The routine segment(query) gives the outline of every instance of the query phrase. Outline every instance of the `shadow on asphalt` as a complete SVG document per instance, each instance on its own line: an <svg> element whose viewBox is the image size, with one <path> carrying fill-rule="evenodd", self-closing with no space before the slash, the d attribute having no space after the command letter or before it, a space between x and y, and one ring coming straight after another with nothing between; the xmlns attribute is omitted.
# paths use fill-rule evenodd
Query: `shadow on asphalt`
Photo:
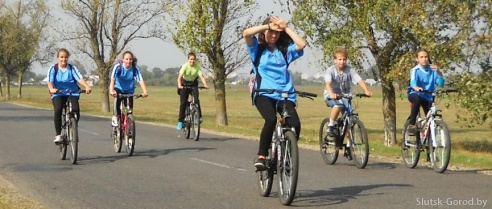
<svg viewBox="0 0 492 209"><path fill-rule="evenodd" d="M159 156L163 156L171 153L185 151L199 151L212 150L215 148L201 147L179 148L173 149L169 149L159 150L155 149L145 150L135 150L132 157L125 154L125 149L123 146L121 153L117 155L109 156L105 156L85 157L79 158L77 164L83 165L86 164L109 163L110 163L123 159L139 157L145 156L147 157L154 158Z"/></svg>
<svg viewBox="0 0 492 209"><path fill-rule="evenodd" d="M369 196L374 196L383 195L387 192L381 192L373 193L369 192L369 190L387 187L413 187L409 184L373 184L375 185L352 186L332 188L329 190L309 190L297 191L294 201L291 206L294 207L306 207L327 206L341 204L348 202L348 201L357 199L358 197ZM278 193L272 195L274 196L278 196Z"/></svg>

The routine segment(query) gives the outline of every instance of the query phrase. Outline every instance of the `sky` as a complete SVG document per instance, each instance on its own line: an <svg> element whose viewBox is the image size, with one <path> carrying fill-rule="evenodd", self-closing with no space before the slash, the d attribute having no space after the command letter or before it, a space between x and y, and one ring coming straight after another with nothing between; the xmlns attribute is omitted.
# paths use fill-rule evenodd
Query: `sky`
<svg viewBox="0 0 492 209"><path fill-rule="evenodd" d="M148 39L138 39L131 42L127 45L127 49L133 52L138 59L138 65L147 65L149 70L155 67L159 67L163 70L174 67L179 67L187 61L187 51L183 52L172 42L165 42L162 40L155 38ZM294 71L306 73L310 75L313 75L320 71L315 64L316 59L321 59L321 51L314 51L307 46L305 50L304 56L300 58L290 65L289 69ZM272 12L277 15L283 17L286 21L290 21L291 17L287 12L281 12L280 6L275 4L271 1L257 0L260 2L259 7L256 11L255 16L260 16ZM59 1L55 0L48 0L48 3L51 2L53 7L52 12L55 18L60 18L60 21L68 21L69 16L65 15L61 10L59 6ZM37 74L46 74L49 66L42 66L36 63L33 67L33 71ZM69 60L77 60L81 61L88 58L75 54L77 53L73 53ZM252 66L247 65L242 69L237 69L236 72L247 74ZM56 57L53 57L53 63L57 62ZM62 42L57 44L61 47L64 47ZM244 49L246 52L246 45L243 45ZM86 70L90 70L88 66L86 66Z"/></svg>

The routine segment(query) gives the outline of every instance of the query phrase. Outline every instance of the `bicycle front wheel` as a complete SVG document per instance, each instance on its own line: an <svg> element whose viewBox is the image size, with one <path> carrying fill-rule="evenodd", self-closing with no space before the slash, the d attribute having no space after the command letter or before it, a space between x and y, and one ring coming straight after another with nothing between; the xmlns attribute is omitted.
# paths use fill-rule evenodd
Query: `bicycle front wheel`
<svg viewBox="0 0 492 209"><path fill-rule="evenodd" d="M65 160L66 158L67 150L67 146L68 144L66 138L67 140L67 129L65 128L63 129L62 130L62 135L61 137L63 138L63 142L58 145L59 146L60 158L61 160Z"/></svg>
<svg viewBox="0 0 492 209"><path fill-rule="evenodd" d="M365 168L368 162L369 152L368 136L365 128L362 122L354 117L353 121L353 125L350 130L350 135L351 145L350 147L352 158L354 161L357 168L361 169Z"/></svg>
<svg viewBox="0 0 492 209"><path fill-rule="evenodd" d="M298 151L297 138L295 134L291 131L287 131L284 133L285 141L281 143L281 152L277 154L281 155L280 159L277 166L277 172L279 175L278 181L279 183L279 197L282 204L287 206L291 204L295 196L297 184L299 168L299 162Z"/></svg>
<svg viewBox="0 0 492 209"><path fill-rule="evenodd" d="M337 137L332 137L328 136L328 128L329 118L325 118L321 123L320 129L319 132L319 138L320 152L323 159L326 164L332 165L336 162L338 157L339 151L337 144Z"/></svg>
<svg viewBox="0 0 492 209"><path fill-rule="evenodd" d="M76 164L78 155L78 140L79 142L78 135L78 124L76 119L75 118L71 118L70 120L70 124L68 127L68 131L69 141L71 149L71 160L72 164Z"/></svg>
<svg viewBox="0 0 492 209"><path fill-rule="evenodd" d="M186 139L189 139L191 132L192 120L192 114L190 114L189 107L187 107L185 118L183 122L183 131Z"/></svg>
<svg viewBox="0 0 492 209"><path fill-rule="evenodd" d="M259 190L260 195L264 197L268 197L270 195L273 183L274 173L274 169L276 169L276 156L273 156L272 149L276 149L276 146L275 148L273 144L268 151L268 156L266 160L267 169L263 171L256 171L258 180ZM273 137L277 135L276 134L275 131Z"/></svg>
<svg viewBox="0 0 492 209"><path fill-rule="evenodd" d="M128 127L126 135L125 133L126 150L128 155L131 156L133 155L134 150L135 146L136 132L135 121L133 115L129 114L127 120L127 125Z"/></svg>
<svg viewBox="0 0 492 209"><path fill-rule="evenodd" d="M409 135L407 130L409 125L407 120L406 124L405 122L403 133L402 132L403 138L401 144L402 159L406 167L411 168L415 168L418 163L420 156L420 152L418 144L419 142L420 144L420 140L419 135L421 134L417 132L414 136Z"/></svg>
<svg viewBox="0 0 492 209"><path fill-rule="evenodd" d="M199 110L197 105L194 105L193 108L194 109L193 112L192 119L193 125L191 126L193 130L192 129L194 140L197 141L199 140L200 132L200 110Z"/></svg>
<svg viewBox="0 0 492 209"><path fill-rule="evenodd" d="M120 126L116 127L112 127L112 133L111 135L113 140L114 146L114 151L117 153L121 152L122 144L121 130Z"/></svg>
<svg viewBox="0 0 492 209"><path fill-rule="evenodd" d="M429 143L429 151L431 162L435 171L439 173L443 173L446 170L450 160L451 150L451 141L448 127L447 126L444 121L440 120L435 120L436 129L434 133L435 135L431 137L433 139Z"/></svg>

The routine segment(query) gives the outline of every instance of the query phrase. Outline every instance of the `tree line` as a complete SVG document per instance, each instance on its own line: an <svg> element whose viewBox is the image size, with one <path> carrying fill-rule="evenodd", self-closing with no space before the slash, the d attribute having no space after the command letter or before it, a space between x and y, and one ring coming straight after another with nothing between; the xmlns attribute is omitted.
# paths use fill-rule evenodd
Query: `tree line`
<svg viewBox="0 0 492 209"><path fill-rule="evenodd" d="M408 72L415 64L415 52L422 47L430 52L432 61L444 71L449 86L460 89L459 95L451 99L465 111L457 118L468 125L490 122L492 112L491 55L492 0L469 1L425 0L376 0L372 1L298 0L294 1L276 0L276 4L292 16L291 25L299 29L309 42L309 46L323 51L323 58L319 66L320 71L330 64L333 48L343 46L350 51L349 61L352 66L362 69L367 65L375 80L381 81L383 119L386 145L396 144L396 95L399 90L392 84L397 83L405 84L408 79ZM109 74L117 58L131 41L144 38L158 38L164 41L171 41L184 52L194 51L198 55L204 67L211 70L216 104L216 125L227 126L226 84L228 75L251 64L241 34L243 29L260 22L266 17L254 18L254 13L261 5L257 1L205 0L174 1L170 0L146 1L61 0L56 7L68 16L63 21L74 23L61 27L49 18L51 11L43 0L20 0L12 1L0 0L0 73L2 80L10 80L15 73L20 80L25 72L29 70L33 62L46 62L53 59L57 44L64 42L69 43L72 51L86 56L100 77L101 99L101 111L109 111L109 96L108 92ZM172 82L171 74L152 68L153 77L148 82L157 83ZM6 99L10 98L9 81L7 87ZM20 84L17 97L22 96ZM4 94L0 85L0 94Z"/></svg>

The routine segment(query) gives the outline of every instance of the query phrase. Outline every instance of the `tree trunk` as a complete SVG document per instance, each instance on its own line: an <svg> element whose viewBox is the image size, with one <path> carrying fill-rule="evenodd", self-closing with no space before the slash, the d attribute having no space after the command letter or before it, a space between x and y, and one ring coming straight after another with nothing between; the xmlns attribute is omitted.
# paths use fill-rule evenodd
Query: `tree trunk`
<svg viewBox="0 0 492 209"><path fill-rule="evenodd" d="M391 146L396 145L397 141L396 140L396 111L395 90L391 80L386 78L383 75L382 80L382 84L383 104L382 108L384 121L384 134L385 132L384 138L386 146Z"/></svg>
<svg viewBox="0 0 492 209"><path fill-rule="evenodd" d="M3 78L0 78L0 97L3 97L3 87L2 86Z"/></svg>
<svg viewBox="0 0 492 209"><path fill-rule="evenodd" d="M101 92L100 99L101 97L101 107L102 112L110 112L109 99L109 72L103 72L98 76L100 76L99 85Z"/></svg>
<svg viewBox="0 0 492 209"><path fill-rule="evenodd" d="M6 96L6 100L10 100L10 80L11 82L10 77L8 74L6 77L6 91L7 89Z"/></svg>
<svg viewBox="0 0 492 209"><path fill-rule="evenodd" d="M225 82L225 73L222 72L218 70L214 70L215 80L214 79L215 95L215 123L220 126L226 126L230 124L227 120L227 108L226 103Z"/></svg>
<svg viewBox="0 0 492 209"><path fill-rule="evenodd" d="M22 98L22 77L23 73L19 73L18 78L18 93L17 98L20 99Z"/></svg>

